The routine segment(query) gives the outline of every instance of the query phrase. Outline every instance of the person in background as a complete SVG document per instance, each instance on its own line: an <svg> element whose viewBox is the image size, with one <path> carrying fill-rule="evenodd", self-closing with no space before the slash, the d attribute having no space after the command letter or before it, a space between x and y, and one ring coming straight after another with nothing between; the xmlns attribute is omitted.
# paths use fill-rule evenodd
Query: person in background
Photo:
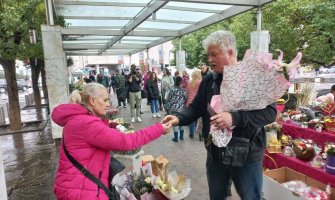
<svg viewBox="0 0 335 200"><path fill-rule="evenodd" d="M319 96L317 99L317 101L322 102L334 103L335 101L334 97L335 95L335 85L331 85L333 86L330 88L329 94L328 92L326 95Z"/></svg>
<svg viewBox="0 0 335 200"><path fill-rule="evenodd" d="M147 83L148 79L150 79L151 72L149 71L148 71L143 78L143 90L146 90L147 92ZM151 104L150 95L148 95L147 100L147 105L150 105Z"/></svg>
<svg viewBox="0 0 335 200"><path fill-rule="evenodd" d="M161 115L159 113L159 102L158 98L160 97L159 89L158 85L157 76L155 72L151 72L150 79L148 79L147 84L148 96L150 96L151 102L151 111L153 115L153 117L161 117Z"/></svg>
<svg viewBox="0 0 335 200"><path fill-rule="evenodd" d="M187 86L190 78L189 77L189 76L186 70L184 72L183 70L182 81L182 87L186 89Z"/></svg>
<svg viewBox="0 0 335 200"><path fill-rule="evenodd" d="M106 87L107 88L109 88L109 83L108 78L102 73L104 72L100 72L100 74L99 74L97 79L97 83L99 83Z"/></svg>
<svg viewBox="0 0 335 200"><path fill-rule="evenodd" d="M164 68L163 73L163 74L161 82L161 93L163 104L166 111L166 108L165 108L167 95L170 90L174 85L174 81L172 76L170 72L167 68Z"/></svg>
<svg viewBox="0 0 335 200"><path fill-rule="evenodd" d="M182 79L179 75L178 77L177 75L175 85L170 91L168 95L167 104L166 109L168 114L176 115L178 113L183 110L187 98L186 91L181 87ZM174 136L172 140L174 142L178 142L178 136L179 134L179 138L182 142L184 139L184 127L182 126L174 126L173 128Z"/></svg>
<svg viewBox="0 0 335 200"><path fill-rule="evenodd" d="M208 74L209 74L210 70L210 67L208 66L206 66L206 64L202 62L199 62L199 69L201 70L202 78Z"/></svg>
<svg viewBox="0 0 335 200"><path fill-rule="evenodd" d="M198 65L201 72L202 78L203 78L208 74L210 73L210 67L208 66L206 66L206 64L202 62L201 63L200 61ZM203 120L199 119L198 119L197 123L197 127L196 128L197 132L199 132L199 140L202 141L203 139L202 131L201 131L203 127Z"/></svg>
<svg viewBox="0 0 335 200"><path fill-rule="evenodd" d="M191 80L188 84L186 88L187 95L186 106L189 106L192 101L194 98L197 92L202 78L200 70L194 70L191 75ZM190 138L194 138L195 129L196 129L197 120L196 120L189 125L189 136ZM202 138L202 134L200 132L199 136L199 140L203 139Z"/></svg>
<svg viewBox="0 0 335 200"><path fill-rule="evenodd" d="M110 88L111 86L114 94L116 93L115 87L116 89L116 82L118 81L117 78L116 73L113 73L110 79L111 80L110 83Z"/></svg>
<svg viewBox="0 0 335 200"><path fill-rule="evenodd" d="M71 156L97 178L108 188L110 158L110 151L127 151L136 149L158 138L162 135L170 132L172 128L171 124L165 123L157 123L137 131L132 134L125 134L108 127L108 122L100 118L106 114L106 110L110 108L109 99L109 95L106 88L102 85L95 83L89 84L85 84L82 91L74 91L70 96L70 104L62 104L56 107L52 112L51 118L55 123L64 128L63 131L63 140L59 150L59 163L55 179L53 190L57 199L66 200L72 200L76 199L87 200L107 200L109 199L105 192L89 179L69 161L63 149L63 143Z"/></svg>
<svg viewBox="0 0 335 200"><path fill-rule="evenodd" d="M89 78L92 82L96 82L96 79L93 73L94 72L90 72Z"/></svg>
<svg viewBox="0 0 335 200"><path fill-rule="evenodd" d="M87 83L92 83L92 80L90 79L86 76L84 77L84 81L87 85Z"/></svg>
<svg viewBox="0 0 335 200"><path fill-rule="evenodd" d="M175 84L176 80L176 77L180 76L180 75L179 71L175 71L173 78Z"/></svg>
<svg viewBox="0 0 335 200"><path fill-rule="evenodd" d="M228 66L233 66L237 64L237 59L236 40L233 33L226 31L218 31L209 35L203 42L204 49L207 50L208 61L214 71L203 78L198 90L197 94L191 103L175 116L171 115L165 117L162 122L170 122L174 125L182 126L191 123L202 116L203 124L202 132L205 140L208 139L211 125L217 129L232 128L232 137L227 146L219 148L211 142L206 148L207 152L206 171L208 183L210 200L226 200L230 179L232 179L237 192L242 200L262 200L262 161L264 154L266 137L265 135L264 126L275 121L277 113L277 111L274 103L263 109L246 111L240 110L232 112L223 112L215 114L208 112L208 105L211 101L212 95L220 95L220 88L223 77L224 68Z"/></svg>
<svg viewBox="0 0 335 200"><path fill-rule="evenodd" d="M115 80L116 80L115 84L115 88L118 102L118 104L117 108L119 108L121 107L121 103L122 103L124 108L126 108L126 99L120 99L120 95L123 93L126 88L126 82L127 84L123 71L120 75L119 70L116 70L116 75Z"/></svg>
<svg viewBox="0 0 335 200"><path fill-rule="evenodd" d="M131 71L129 75L128 82L129 96L129 100L131 115L131 122L135 122L135 117L138 122L142 122L142 120L140 116L141 106L141 100L142 102L141 93L141 88L142 78L141 74L137 71L136 70L136 66L137 65L133 64L131 66ZM136 104L136 108L135 106Z"/></svg>

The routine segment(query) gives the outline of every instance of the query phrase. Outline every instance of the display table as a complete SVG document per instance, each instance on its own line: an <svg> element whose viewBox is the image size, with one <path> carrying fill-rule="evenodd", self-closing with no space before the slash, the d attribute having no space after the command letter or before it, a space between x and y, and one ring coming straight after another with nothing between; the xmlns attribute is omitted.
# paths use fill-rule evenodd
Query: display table
<svg viewBox="0 0 335 200"><path fill-rule="evenodd" d="M316 130L309 128L302 128L296 125L289 122L287 123L282 123L282 129L284 133L284 134L289 135L293 138L300 138L309 139L313 140L313 142L322 147L327 142L331 142L335 143L335 133L331 133L323 131L321 132L317 132Z"/></svg>
<svg viewBox="0 0 335 200"><path fill-rule="evenodd" d="M335 187L335 176L326 173L324 168L316 168L312 166L309 162L305 162L294 157L289 157L284 155L283 153L273 154L267 152L265 153L274 160L278 166L276 167L287 167L292 169L326 184L331 184L332 187ZM294 139L299 138L309 139L313 140L313 142L322 147L327 142L335 142L335 133L329 133L324 131L322 132L317 132L316 130L309 128L302 128L292 123L288 122L289 123L282 123L282 129L284 134L289 135ZM263 166L267 168L272 169L276 168L272 160L264 156Z"/></svg>
<svg viewBox="0 0 335 200"><path fill-rule="evenodd" d="M280 169L280 167L285 167L285 166L317 180L324 183L325 184L329 184L333 187L335 187L335 176L326 173L324 169L322 168L316 168L311 165L307 162L302 161L294 157L288 157L283 154L284 153L272 154L266 152L267 155L274 159L274 160ZM263 165L267 168L272 169L276 168L273 162L269 158L265 157L264 158Z"/></svg>

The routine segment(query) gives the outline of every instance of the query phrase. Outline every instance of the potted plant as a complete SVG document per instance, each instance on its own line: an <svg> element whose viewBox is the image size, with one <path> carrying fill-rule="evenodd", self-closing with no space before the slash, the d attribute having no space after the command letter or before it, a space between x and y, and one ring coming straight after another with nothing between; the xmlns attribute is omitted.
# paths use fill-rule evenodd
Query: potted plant
<svg viewBox="0 0 335 200"><path fill-rule="evenodd" d="M335 145L328 145L326 152L327 154L326 171L328 173L332 175L335 175Z"/></svg>

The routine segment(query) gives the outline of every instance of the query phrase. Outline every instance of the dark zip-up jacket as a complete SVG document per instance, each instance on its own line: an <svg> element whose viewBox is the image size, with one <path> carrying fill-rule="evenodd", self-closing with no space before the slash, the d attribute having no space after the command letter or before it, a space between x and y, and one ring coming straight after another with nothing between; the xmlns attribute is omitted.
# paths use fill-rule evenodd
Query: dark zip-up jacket
<svg viewBox="0 0 335 200"><path fill-rule="evenodd" d="M129 81L131 76L133 75L131 74L129 74L128 80L129 92L137 92L141 91L142 76L141 75L139 72L136 72L136 77L139 79L137 80L134 78L133 77L132 82Z"/></svg>
<svg viewBox="0 0 335 200"><path fill-rule="evenodd" d="M146 85L147 83L146 88L149 93L149 97L152 99L158 99L160 94L159 91L157 80L155 83L152 79L148 79Z"/></svg>
<svg viewBox="0 0 335 200"><path fill-rule="evenodd" d="M251 142L250 149L247 157L246 162L260 161L264 154L264 150L266 146L266 138L265 133L264 126L275 121L277 112L275 105L276 104L272 104L263 109L250 111L239 111L231 112L232 116L233 124L235 127L233 130L233 137L240 137L249 139ZM212 96L219 93L220 91L214 92L215 88L213 87L219 88L222 81L222 74L219 74L215 81L216 84L214 86L214 75L211 73L203 78L196 95L191 104L182 111L176 115L179 120L179 125L183 126L191 123L201 117L203 121L203 126L202 131L205 141L208 137L210 129L210 115L207 109L207 105L210 103ZM211 143L210 147L206 147L207 151L211 148L212 153L220 154L226 148L219 148L212 144Z"/></svg>

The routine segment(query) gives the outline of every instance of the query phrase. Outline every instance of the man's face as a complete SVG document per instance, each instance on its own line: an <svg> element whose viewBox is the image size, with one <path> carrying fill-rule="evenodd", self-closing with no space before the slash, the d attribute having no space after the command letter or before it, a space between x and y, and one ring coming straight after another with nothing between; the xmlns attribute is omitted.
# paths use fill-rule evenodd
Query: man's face
<svg viewBox="0 0 335 200"><path fill-rule="evenodd" d="M207 69L207 66L205 65L201 65L200 67L201 73L206 73Z"/></svg>
<svg viewBox="0 0 335 200"><path fill-rule="evenodd" d="M217 72L218 73L223 73L224 67L225 65L229 65L229 56L228 51L224 51L220 49L219 45L210 45L208 48L208 61L213 71Z"/></svg>

